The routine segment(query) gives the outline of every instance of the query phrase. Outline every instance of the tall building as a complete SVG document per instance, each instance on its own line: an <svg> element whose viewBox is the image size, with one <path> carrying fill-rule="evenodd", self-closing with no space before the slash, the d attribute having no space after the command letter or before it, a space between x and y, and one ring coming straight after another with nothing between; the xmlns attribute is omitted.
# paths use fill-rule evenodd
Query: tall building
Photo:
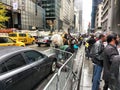
<svg viewBox="0 0 120 90"><path fill-rule="evenodd" d="M110 7L111 9L110 5L111 7L110 2L112 1L108 0L103 0L103 7L102 20L102 28L104 31L108 31L108 28L109 30L111 26L110 25L110 21L111 15L110 10L111 12Z"/></svg>
<svg viewBox="0 0 120 90"><path fill-rule="evenodd" d="M91 29L94 30L95 28L95 22L96 12L98 4L99 4L104 0L92 0L92 11L91 18L92 16L91 21Z"/></svg>
<svg viewBox="0 0 120 90"><path fill-rule="evenodd" d="M42 5L41 5L44 10L45 8L46 16L45 14L46 18L46 26L48 29L55 30L59 30L60 28L60 10L61 0L42 0Z"/></svg>
<svg viewBox="0 0 120 90"><path fill-rule="evenodd" d="M111 31L112 31L116 32L120 34L120 0L111 0L111 11L112 15L111 22Z"/></svg>
<svg viewBox="0 0 120 90"><path fill-rule="evenodd" d="M102 28L102 17L103 7L103 3L101 1L100 5L99 3L96 11L95 24L95 30L101 30Z"/></svg>
<svg viewBox="0 0 120 90"><path fill-rule="evenodd" d="M61 4L60 13L60 17L62 25L62 29L66 31L69 29L67 28L71 28L71 30L74 26L74 0L61 0Z"/></svg>
<svg viewBox="0 0 120 90"><path fill-rule="evenodd" d="M80 32L80 14L79 10L75 7L74 10L74 15L75 13L74 17L75 27L75 32Z"/></svg>
<svg viewBox="0 0 120 90"><path fill-rule="evenodd" d="M76 27L78 32L84 32L82 31L83 29L83 17L82 19L83 15L83 1L81 0L77 1L75 1L75 9L76 21L75 21L77 25L78 26L74 25L76 26L75 29Z"/></svg>
<svg viewBox="0 0 120 90"><path fill-rule="evenodd" d="M8 15L10 18L9 22L6 22L6 26L9 28L13 28L24 29L28 30L29 29L43 29L45 26L44 27L45 23L44 25L45 19L45 13L44 9L42 9L39 5L35 4L37 3L33 1L35 0L0 0L0 2L4 4L8 9L7 17Z"/></svg>
<svg viewBox="0 0 120 90"><path fill-rule="evenodd" d="M119 32L120 28L120 6L119 8L120 4L120 1L118 0L103 0L103 6L102 21L102 29L106 31L113 31L119 33L120 33L120 30Z"/></svg>

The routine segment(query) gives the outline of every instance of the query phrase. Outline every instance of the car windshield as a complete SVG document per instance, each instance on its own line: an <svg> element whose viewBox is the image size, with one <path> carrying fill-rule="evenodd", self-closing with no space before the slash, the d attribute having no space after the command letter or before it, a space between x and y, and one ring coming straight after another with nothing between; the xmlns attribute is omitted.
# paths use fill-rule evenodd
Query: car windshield
<svg viewBox="0 0 120 90"><path fill-rule="evenodd" d="M0 37L0 43L13 43L13 40L7 37Z"/></svg>
<svg viewBox="0 0 120 90"><path fill-rule="evenodd" d="M20 37L26 37L26 34L19 34Z"/></svg>

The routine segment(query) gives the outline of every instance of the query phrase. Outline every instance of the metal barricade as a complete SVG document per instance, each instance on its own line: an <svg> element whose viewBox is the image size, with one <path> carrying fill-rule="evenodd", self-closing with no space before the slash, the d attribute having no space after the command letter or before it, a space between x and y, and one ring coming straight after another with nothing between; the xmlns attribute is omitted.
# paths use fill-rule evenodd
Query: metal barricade
<svg viewBox="0 0 120 90"><path fill-rule="evenodd" d="M72 89L71 85L72 87L72 82L73 76L72 71L73 73L73 60L72 56L73 58L73 54L64 64L65 65L61 65L63 66L59 69L58 74L59 81L58 82L59 90L71 90Z"/></svg>
<svg viewBox="0 0 120 90"><path fill-rule="evenodd" d="M57 90L58 86L58 77L56 72L54 75L48 83L44 89L45 90Z"/></svg>
<svg viewBox="0 0 120 90"><path fill-rule="evenodd" d="M58 60L58 66L57 64L58 70L54 75L52 78L45 87L44 90L71 90L72 88L73 73L73 61L75 60L73 60L75 56L76 55L71 53L58 49L53 48L50 50L46 51L48 55L49 52L50 54L55 53Z"/></svg>

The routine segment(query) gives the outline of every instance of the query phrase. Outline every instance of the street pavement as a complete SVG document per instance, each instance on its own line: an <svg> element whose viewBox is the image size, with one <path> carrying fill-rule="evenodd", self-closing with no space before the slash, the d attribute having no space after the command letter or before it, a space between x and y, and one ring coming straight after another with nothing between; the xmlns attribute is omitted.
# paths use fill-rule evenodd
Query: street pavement
<svg viewBox="0 0 120 90"><path fill-rule="evenodd" d="M82 72L80 84L80 89L78 90L91 90L92 88L92 83L93 69L93 64L91 60L89 58L89 60L86 58L84 58L83 63ZM104 83L102 79L102 74L101 76L100 89L98 90L103 90L103 85Z"/></svg>
<svg viewBox="0 0 120 90"><path fill-rule="evenodd" d="M92 84L93 69L93 65L92 61L87 59L85 56L84 46L80 48L77 53L76 57L74 61L74 72L78 73L77 74L77 76L79 79L78 83L73 83L76 84L73 86L74 90L91 90ZM103 90L103 84L104 84L102 79L102 75L101 74L101 79L102 81L100 83L100 90ZM76 85L77 88L75 88L75 86Z"/></svg>
<svg viewBox="0 0 120 90"><path fill-rule="evenodd" d="M39 51L49 50L47 49L51 48L44 45L41 45L39 48L37 44L32 44L34 45L27 45L25 46Z"/></svg>

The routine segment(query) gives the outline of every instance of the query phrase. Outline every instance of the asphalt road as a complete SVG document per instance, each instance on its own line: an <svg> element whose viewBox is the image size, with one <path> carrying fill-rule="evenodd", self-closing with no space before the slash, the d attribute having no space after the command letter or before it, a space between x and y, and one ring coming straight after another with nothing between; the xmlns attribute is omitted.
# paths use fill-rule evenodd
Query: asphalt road
<svg viewBox="0 0 120 90"><path fill-rule="evenodd" d="M41 45L40 47L36 46L38 45L36 44L32 45L27 45L26 47L32 48L39 51L44 51L50 48L51 47L44 46L46 45Z"/></svg>

